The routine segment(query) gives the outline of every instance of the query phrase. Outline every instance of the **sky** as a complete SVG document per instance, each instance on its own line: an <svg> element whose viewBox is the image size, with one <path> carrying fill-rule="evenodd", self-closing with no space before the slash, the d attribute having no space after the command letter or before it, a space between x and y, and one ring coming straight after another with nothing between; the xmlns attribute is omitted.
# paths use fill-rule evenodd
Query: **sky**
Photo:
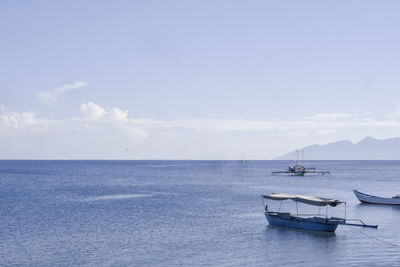
<svg viewBox="0 0 400 267"><path fill-rule="evenodd" d="M400 31L399 1L338 0L332 1L249 1L245 0L141 1L60 1L23 1L0 0L0 159L190 159L199 160L272 159L293 150L313 144L324 144L344 139L357 142L368 136L380 139L400 137Z"/></svg>

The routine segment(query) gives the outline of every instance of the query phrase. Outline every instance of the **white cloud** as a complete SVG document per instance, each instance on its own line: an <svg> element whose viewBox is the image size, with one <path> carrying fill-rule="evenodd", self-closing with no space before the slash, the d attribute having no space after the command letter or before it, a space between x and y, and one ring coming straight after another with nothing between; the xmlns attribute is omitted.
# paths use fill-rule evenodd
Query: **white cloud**
<svg viewBox="0 0 400 267"><path fill-rule="evenodd" d="M52 90L60 93L63 93L74 90L78 88L84 87L88 85L88 83L84 81L77 81L71 84L67 84L63 86L56 88L55 88Z"/></svg>
<svg viewBox="0 0 400 267"><path fill-rule="evenodd" d="M144 128L158 128L162 129L173 128L183 128L213 132L220 132L247 131L268 132L274 135L284 136L282 135L292 136L312 134L317 135L326 135L335 133L342 129L352 127L400 127L400 121L394 120L388 120L382 121L371 117L354 115L339 113L326 113L322 114L316 114L312 116L301 118L294 120L250 120L228 119L212 119L190 118L166 121L146 119L134 120L137 124Z"/></svg>
<svg viewBox="0 0 400 267"><path fill-rule="evenodd" d="M90 127L99 129L103 128L112 128L116 129L121 132L128 134L128 136L136 138L144 138L148 136L148 134L143 128L139 127L137 121L133 119L128 119L128 111L115 107L110 109L106 109L92 102L82 103L80 107L84 115L83 120L90 122ZM88 123L84 126L88 129Z"/></svg>
<svg viewBox="0 0 400 267"><path fill-rule="evenodd" d="M50 124L58 123L60 121L43 119L36 118L36 114L32 112L11 112L4 106L0 104L0 132L4 134L5 133L11 133L10 130L16 130L25 128L29 127L49 125Z"/></svg>
<svg viewBox="0 0 400 267"><path fill-rule="evenodd" d="M286 120L273 119L262 120L185 118L172 120L163 120L129 117L128 111L118 107L106 108L92 102L87 102L80 105L81 113L79 117L60 120L49 120L29 111L20 112L10 111L4 106L0 104L0 141L8 147L2 155L4 159L13 151L20 151L17 157L22 158L31 157L35 159L35 155L52 158L56 156L63 158L130 158L169 158L234 158L243 151L258 158L271 158L295 147L299 147L316 143L324 143L342 139L360 139L368 135L386 138L395 136L400 128L400 120L393 117L380 120L368 114L363 115L338 113L323 113Z"/></svg>
<svg viewBox="0 0 400 267"><path fill-rule="evenodd" d="M98 120L103 117L106 113L105 109L97 105L92 102L87 102L89 103L82 103L80 106L81 111L83 112L86 119L91 120Z"/></svg>
<svg viewBox="0 0 400 267"><path fill-rule="evenodd" d="M84 119L91 120L100 120L103 122L128 122L128 111L119 109L120 108L115 107L107 110L104 108L92 102L87 102L89 103L83 103L79 106L84 115Z"/></svg>
<svg viewBox="0 0 400 267"><path fill-rule="evenodd" d="M120 134L130 139L142 139L148 136L146 130L138 126L133 119L128 119L127 111L124 111L118 108L114 108L107 110L92 102L82 103L80 107L84 117L78 119L70 118L62 120L51 120L43 118L38 118L36 114L28 111L24 112L11 112L4 106L0 104L0 135L8 135L8 136L40 134L45 135L59 134L63 133L67 135L72 133L86 135L109 134L117 136Z"/></svg>
<svg viewBox="0 0 400 267"><path fill-rule="evenodd" d="M109 111L107 113L108 117L112 120L117 121L126 121L128 117L128 112L115 107L116 108L113 108Z"/></svg>
<svg viewBox="0 0 400 267"><path fill-rule="evenodd" d="M351 117L351 115L350 114L340 113L317 113L319 114L315 114L309 117L306 117L306 119L317 120L335 120L347 118Z"/></svg>
<svg viewBox="0 0 400 267"><path fill-rule="evenodd" d="M71 84L67 84L60 87L55 88L49 91L43 91L38 94L38 98L43 102L48 103L52 103L57 102L62 95L70 91L71 91L75 90L79 88L85 87L89 84L88 83L84 81L77 81Z"/></svg>
<svg viewBox="0 0 400 267"><path fill-rule="evenodd" d="M126 126L121 128L121 130L122 130L126 133L131 137L137 138L141 138L141 139L145 138L149 136L148 132L141 128L130 126Z"/></svg>

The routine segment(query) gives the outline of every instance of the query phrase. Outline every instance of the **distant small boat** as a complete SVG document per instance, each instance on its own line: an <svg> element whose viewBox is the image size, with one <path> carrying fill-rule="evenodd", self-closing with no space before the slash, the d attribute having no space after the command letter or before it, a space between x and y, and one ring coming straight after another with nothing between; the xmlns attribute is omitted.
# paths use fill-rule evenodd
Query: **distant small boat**
<svg viewBox="0 0 400 267"><path fill-rule="evenodd" d="M298 164L298 149L296 158L295 163L293 166L289 166L286 170L277 171L273 171L271 175L280 175L299 176L305 176L306 174L311 175L323 175L331 173L329 172L331 171L323 170L317 170L314 168L307 168L303 166L304 164L304 152L302 149L302 164Z"/></svg>
<svg viewBox="0 0 400 267"><path fill-rule="evenodd" d="M376 196L371 195L360 192L356 190L353 190L354 193L360 202L365 203L375 204L392 205L400 205L400 196L398 195L388 198Z"/></svg>
<svg viewBox="0 0 400 267"><path fill-rule="evenodd" d="M351 219L332 217L328 217L327 214L299 214L297 209L296 215L288 212L272 211L268 209L268 205L265 205L264 213L270 225L300 229L317 231L334 232L339 224L341 225L358 226L377 228L377 225L367 225L358 219ZM279 201L288 200L292 200L296 202L296 210L297 208L297 202L320 207L330 206L335 207L340 204L347 204L345 202L334 199L302 195L282 194L271 194L269 195L262 195L262 199ZM353 224L346 221L356 220L362 223L360 224Z"/></svg>

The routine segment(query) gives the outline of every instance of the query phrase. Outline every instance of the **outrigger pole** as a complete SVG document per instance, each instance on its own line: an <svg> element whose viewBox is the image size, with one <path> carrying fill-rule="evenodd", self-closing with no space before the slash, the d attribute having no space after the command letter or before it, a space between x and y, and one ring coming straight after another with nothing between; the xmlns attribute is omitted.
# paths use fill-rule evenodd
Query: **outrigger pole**
<svg viewBox="0 0 400 267"><path fill-rule="evenodd" d="M348 219L345 221L350 220L356 220L361 222L363 224L347 223L348 222L343 223L343 225L352 226L357 226L362 227L373 228L377 229L378 227L378 225L369 225L365 224L362 220L358 219Z"/></svg>
<svg viewBox="0 0 400 267"><path fill-rule="evenodd" d="M348 219L346 218L347 212L347 204L348 203L344 202L345 208L345 221L342 225L352 226L356 226L363 227L373 228L377 229L378 227L378 225L368 225L364 223L361 219ZM362 224L349 223L345 222L348 221L349 220L356 221L360 221L361 223Z"/></svg>

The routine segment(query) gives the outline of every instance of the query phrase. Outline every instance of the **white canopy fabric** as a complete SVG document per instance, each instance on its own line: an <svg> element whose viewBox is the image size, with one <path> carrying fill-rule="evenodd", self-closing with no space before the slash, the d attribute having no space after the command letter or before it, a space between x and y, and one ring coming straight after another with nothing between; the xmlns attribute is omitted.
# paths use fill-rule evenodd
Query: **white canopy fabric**
<svg viewBox="0 0 400 267"><path fill-rule="evenodd" d="M311 205L318 206L324 206L329 205L333 207L334 207L344 202L334 199L325 198L312 196L302 195L282 194L272 193L274 194L266 195L262 195L263 198L274 200L291 200Z"/></svg>

